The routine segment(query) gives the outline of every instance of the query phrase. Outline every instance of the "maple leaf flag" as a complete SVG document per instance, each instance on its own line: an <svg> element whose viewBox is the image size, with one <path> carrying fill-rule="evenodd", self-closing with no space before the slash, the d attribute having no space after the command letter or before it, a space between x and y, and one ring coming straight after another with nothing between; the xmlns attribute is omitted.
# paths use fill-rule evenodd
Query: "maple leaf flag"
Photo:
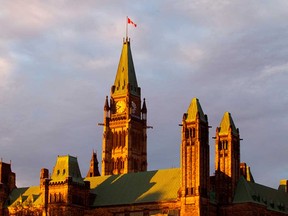
<svg viewBox="0 0 288 216"><path fill-rule="evenodd" d="M128 16L127 18L128 24L131 24L135 27L137 27L137 24L132 21Z"/></svg>

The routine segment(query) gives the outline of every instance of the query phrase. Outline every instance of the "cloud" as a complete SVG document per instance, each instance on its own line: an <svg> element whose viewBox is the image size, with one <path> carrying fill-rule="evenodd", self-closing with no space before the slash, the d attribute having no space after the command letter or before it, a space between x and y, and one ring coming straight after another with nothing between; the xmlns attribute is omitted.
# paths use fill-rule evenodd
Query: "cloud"
<svg viewBox="0 0 288 216"><path fill-rule="evenodd" d="M42 2L31 0L23 2L16 0L3 3L0 13L1 34L0 41L0 117L4 124L0 125L0 142L2 157L13 161L13 170L17 172L18 187L28 183L38 184L38 173L41 167L52 169L57 154L68 154L77 155L83 175L87 170L92 149L97 149L100 162L102 128L96 124L102 121L104 99L110 92L110 88L114 81L122 46L122 40L125 35L125 19L127 15L138 24L136 28L129 28L134 63L142 95L146 99L148 110L148 122L155 128L148 132L149 169L155 169L179 166L180 129L178 125L187 109L192 97L198 97L204 111L208 115L210 124L214 127L209 131L212 137L225 111L231 112L235 123L244 139L241 158L247 161L255 173L254 177L275 187L285 171L285 166L281 165L283 172L275 172L275 176L263 176L264 169L271 169L280 163L276 160L285 160L285 132L283 128L287 128L286 108L288 104L287 79L287 44L287 1L260 2L242 1L155 1L151 2L133 1L122 1L118 3L113 1L48 1ZM214 152L214 144L212 139L210 144L212 159ZM270 156L270 162L259 159ZM213 173L214 161L211 159L211 173ZM270 149L272 141L277 148Z"/></svg>
<svg viewBox="0 0 288 216"><path fill-rule="evenodd" d="M0 85L3 87L5 83L6 83L9 78L10 73L11 75L12 66L10 62L9 61L9 60L2 58L0 58Z"/></svg>
<svg viewBox="0 0 288 216"><path fill-rule="evenodd" d="M13 64L9 58L2 57L2 59L0 56L0 103L6 103L7 95L10 95L12 92L12 87L15 82L13 80Z"/></svg>
<svg viewBox="0 0 288 216"><path fill-rule="evenodd" d="M12 2L8 1L3 3L1 13L1 19L0 23L4 30L2 34L5 38L14 39L18 38L19 39L23 37L27 37L41 32L41 30L50 26L51 22L53 22L53 15L49 13L45 4L41 3L37 1L31 1L25 2L16 0Z"/></svg>
<svg viewBox="0 0 288 216"><path fill-rule="evenodd" d="M264 78L277 75L286 74L288 73L288 63L285 63L281 65L271 66L267 66L264 68L260 77L263 78Z"/></svg>

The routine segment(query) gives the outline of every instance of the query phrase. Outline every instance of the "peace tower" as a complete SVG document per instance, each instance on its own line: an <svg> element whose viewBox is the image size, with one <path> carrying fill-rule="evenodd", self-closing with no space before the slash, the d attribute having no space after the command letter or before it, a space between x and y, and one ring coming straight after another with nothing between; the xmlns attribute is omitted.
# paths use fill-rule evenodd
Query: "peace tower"
<svg viewBox="0 0 288 216"><path fill-rule="evenodd" d="M120 174L133 172L146 171L147 169L147 137L146 133L147 125L147 110L145 100L141 104L141 89L138 85L130 47L130 40L126 38L123 43L122 51L114 83L111 88L110 101L106 95L106 98L104 108L104 114L102 152L102 175Z"/></svg>

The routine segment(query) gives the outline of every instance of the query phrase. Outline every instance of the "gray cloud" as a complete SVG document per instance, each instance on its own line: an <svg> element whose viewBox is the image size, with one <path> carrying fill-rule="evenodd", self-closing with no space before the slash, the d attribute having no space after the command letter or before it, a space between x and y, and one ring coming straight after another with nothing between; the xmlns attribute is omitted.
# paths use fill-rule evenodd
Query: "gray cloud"
<svg viewBox="0 0 288 216"><path fill-rule="evenodd" d="M212 138L225 110L231 112L235 123L239 129L243 138L241 156L252 168L256 181L276 187L281 178L287 178L286 155L287 116L285 110L288 106L287 73L287 2L278 0L272 3L260 1L155 1L147 3L140 1L103 2L95 1L49 1L42 2L28 1L6 1L1 8L0 23L2 27L0 35L0 156L6 161L12 160L14 170L17 174L17 186L37 184L41 167L48 167L51 173L57 155L66 154L77 155L83 175L87 172L92 149L98 150L98 159L101 160L101 148L102 128L97 126L97 122L102 122L104 98L110 93L120 56L122 39L125 35L125 18L128 14L138 25L137 28L129 28L135 67L137 72L138 82L142 89L142 96L147 98L149 124L155 127L148 132L148 159L149 169L155 169L179 166L180 122L183 114L187 109L192 97L198 97L204 111L208 115L210 124L214 127L209 131ZM214 170L214 143L211 139L211 174Z"/></svg>

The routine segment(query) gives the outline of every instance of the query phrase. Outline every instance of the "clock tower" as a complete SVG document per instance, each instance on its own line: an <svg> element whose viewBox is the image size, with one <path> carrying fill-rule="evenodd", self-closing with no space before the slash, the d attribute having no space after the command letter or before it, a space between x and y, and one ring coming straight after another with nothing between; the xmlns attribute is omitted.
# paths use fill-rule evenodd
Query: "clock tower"
<svg viewBox="0 0 288 216"><path fill-rule="evenodd" d="M141 104L141 89L138 85L131 52L129 39L124 39L122 51L114 84L111 88L110 101L107 95L104 107L104 123L102 147L102 175L121 174L132 172L147 171L147 137L146 133L147 125L147 110L145 100Z"/></svg>

